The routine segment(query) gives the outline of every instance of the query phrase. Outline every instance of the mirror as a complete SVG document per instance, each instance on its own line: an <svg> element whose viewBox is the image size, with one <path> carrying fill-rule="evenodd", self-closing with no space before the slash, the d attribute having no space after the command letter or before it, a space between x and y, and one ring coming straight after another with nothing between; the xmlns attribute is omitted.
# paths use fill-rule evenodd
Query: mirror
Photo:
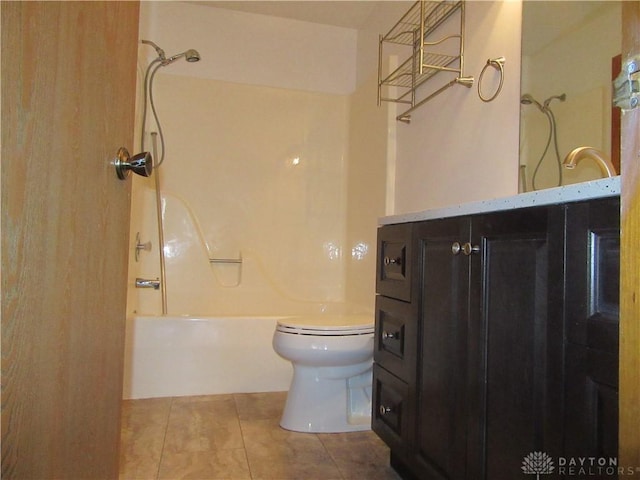
<svg viewBox="0 0 640 480"><path fill-rule="evenodd" d="M563 169L560 164L571 150L582 146L593 147L605 153L619 172L619 122L619 112L611 109L611 79L620 72L621 33L621 1L550 1L524 0L522 15L522 59L520 125L520 192L536 190L603 178L595 159L583 159L574 170Z"/></svg>

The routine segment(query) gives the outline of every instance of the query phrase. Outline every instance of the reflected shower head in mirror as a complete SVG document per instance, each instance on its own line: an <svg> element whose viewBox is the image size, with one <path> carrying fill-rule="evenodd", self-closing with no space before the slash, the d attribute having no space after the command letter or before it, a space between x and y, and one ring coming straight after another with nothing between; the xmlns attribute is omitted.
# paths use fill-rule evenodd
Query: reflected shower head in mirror
<svg viewBox="0 0 640 480"><path fill-rule="evenodd" d="M545 109L549 108L549 104L555 99L560 100L558 101L564 102L566 99L566 95L564 92L563 94L549 97L549 98L544 101L543 106Z"/></svg>
<svg viewBox="0 0 640 480"><path fill-rule="evenodd" d="M536 100L529 94L527 93L521 96L520 103L523 105L529 105L533 104L537 106L540 110L544 112L544 107Z"/></svg>

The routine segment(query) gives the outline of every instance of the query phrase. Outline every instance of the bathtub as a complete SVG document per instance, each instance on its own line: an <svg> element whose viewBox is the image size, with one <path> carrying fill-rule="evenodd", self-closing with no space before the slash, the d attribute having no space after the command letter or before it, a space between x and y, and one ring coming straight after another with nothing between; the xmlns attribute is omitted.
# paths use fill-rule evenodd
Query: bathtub
<svg viewBox="0 0 640 480"><path fill-rule="evenodd" d="M130 399L176 396L278 391L288 391L292 375L292 366L273 351L271 341L278 317L216 317L194 316L154 316L138 315L127 318L124 383L123 398Z"/></svg>

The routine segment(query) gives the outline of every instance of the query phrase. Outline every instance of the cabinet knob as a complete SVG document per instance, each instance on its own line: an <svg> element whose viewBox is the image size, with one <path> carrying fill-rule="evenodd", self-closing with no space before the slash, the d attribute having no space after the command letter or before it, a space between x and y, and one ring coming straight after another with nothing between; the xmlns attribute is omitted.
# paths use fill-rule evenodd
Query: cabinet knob
<svg viewBox="0 0 640 480"><path fill-rule="evenodd" d="M383 416L387 414L392 412L392 408L384 405L380 405L379 410L380 415Z"/></svg>
<svg viewBox="0 0 640 480"><path fill-rule="evenodd" d="M460 243L458 242L454 242L451 247L451 250L453 255L457 255L462 251L462 247Z"/></svg>
<svg viewBox="0 0 640 480"><path fill-rule="evenodd" d="M393 258L386 256L384 258L384 264L387 265L395 264L397 265L401 265L401 259L399 258Z"/></svg>
<svg viewBox="0 0 640 480"><path fill-rule="evenodd" d="M398 339L399 337L399 332L392 332L383 331L382 334L382 338L383 340L392 339Z"/></svg>
<svg viewBox="0 0 640 480"><path fill-rule="evenodd" d="M464 254L464 255L468 256L480 252L480 248L477 244L475 246L468 242L462 246L462 250Z"/></svg>

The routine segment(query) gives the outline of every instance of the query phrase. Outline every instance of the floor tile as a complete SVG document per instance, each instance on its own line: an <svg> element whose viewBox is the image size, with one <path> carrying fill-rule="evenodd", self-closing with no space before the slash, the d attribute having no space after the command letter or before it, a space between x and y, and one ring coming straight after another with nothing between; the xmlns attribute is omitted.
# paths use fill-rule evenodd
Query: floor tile
<svg viewBox="0 0 640 480"><path fill-rule="evenodd" d="M163 448L164 440L168 422L172 399L167 397L157 399L147 399L123 402L122 415L120 457L120 480L137 479L156 479Z"/></svg>
<svg viewBox="0 0 640 480"><path fill-rule="evenodd" d="M363 479L372 480L400 480L399 475L389 466L389 449L379 438L376 434L370 431L362 432L331 434L318 434L319 438L338 467L343 478L357 480Z"/></svg>
<svg viewBox="0 0 640 480"><path fill-rule="evenodd" d="M160 468L159 479L168 480L250 480L251 477L244 449L235 449L200 451L171 452L163 454L162 464Z"/></svg>
<svg viewBox="0 0 640 480"><path fill-rule="evenodd" d="M371 431L333 434L318 434L293 432L280 428L279 422L286 399L286 392L270 392L135 400L123 402L120 480L178 480L182 479L207 480L400 480L399 476L389 467L389 448Z"/></svg>
<svg viewBox="0 0 640 480"><path fill-rule="evenodd" d="M268 392L266 393L257 393L235 394L234 397L238 412L239 420L259 420L280 418L286 401L287 392Z"/></svg>
<svg viewBox="0 0 640 480"><path fill-rule="evenodd" d="M244 447L234 400L232 396L223 396L198 397L194 399L176 399L172 406L165 441L165 451L174 452L189 452L232 449L240 449Z"/></svg>
<svg viewBox="0 0 640 480"><path fill-rule="evenodd" d="M336 465L316 434L292 432L282 429L278 423L279 419L241 421L243 436L251 473L253 479L277 480L329 480L342 478Z"/></svg>

